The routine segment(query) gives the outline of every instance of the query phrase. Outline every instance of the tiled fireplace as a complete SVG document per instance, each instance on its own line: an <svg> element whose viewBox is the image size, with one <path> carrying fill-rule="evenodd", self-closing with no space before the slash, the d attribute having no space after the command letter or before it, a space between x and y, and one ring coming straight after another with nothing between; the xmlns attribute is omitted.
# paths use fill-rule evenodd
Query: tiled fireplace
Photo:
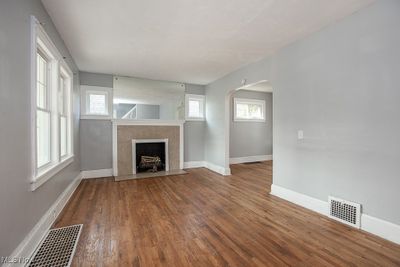
<svg viewBox="0 0 400 267"><path fill-rule="evenodd" d="M183 169L183 121L135 121L115 120L113 123L113 172L115 177L130 176L135 177L136 174L144 172L151 172L156 171L163 172L174 171ZM157 163L155 168L153 161Z"/></svg>

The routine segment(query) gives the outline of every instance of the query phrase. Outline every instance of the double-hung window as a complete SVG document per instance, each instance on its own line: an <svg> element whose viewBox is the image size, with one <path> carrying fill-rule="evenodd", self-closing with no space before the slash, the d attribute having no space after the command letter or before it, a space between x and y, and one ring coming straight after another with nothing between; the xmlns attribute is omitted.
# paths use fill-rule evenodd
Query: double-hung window
<svg viewBox="0 0 400 267"><path fill-rule="evenodd" d="M32 159L33 164L32 179L32 190L34 190L53 176L59 171L73 161L72 128L72 104L71 100L73 75L57 49L36 19L32 17L32 61L32 127Z"/></svg>
<svg viewBox="0 0 400 267"><path fill-rule="evenodd" d="M71 107L71 90L72 85L71 82L71 78L68 74L68 71L63 67L61 67L60 70L59 80L58 97L59 126L60 150L60 158L63 159L67 157L72 154L72 134L71 130L72 120L71 116L72 112Z"/></svg>

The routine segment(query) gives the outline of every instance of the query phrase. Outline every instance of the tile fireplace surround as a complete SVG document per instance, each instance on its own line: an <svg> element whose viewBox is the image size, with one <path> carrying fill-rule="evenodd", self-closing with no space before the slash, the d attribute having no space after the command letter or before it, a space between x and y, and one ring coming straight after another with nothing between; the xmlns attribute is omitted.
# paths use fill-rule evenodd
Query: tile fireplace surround
<svg viewBox="0 0 400 267"><path fill-rule="evenodd" d="M168 139L168 153L169 167L170 171L183 169L183 125L184 121L141 121L119 120L115 120L113 123L113 163L114 177L133 175L132 164L132 140L137 139Z"/></svg>

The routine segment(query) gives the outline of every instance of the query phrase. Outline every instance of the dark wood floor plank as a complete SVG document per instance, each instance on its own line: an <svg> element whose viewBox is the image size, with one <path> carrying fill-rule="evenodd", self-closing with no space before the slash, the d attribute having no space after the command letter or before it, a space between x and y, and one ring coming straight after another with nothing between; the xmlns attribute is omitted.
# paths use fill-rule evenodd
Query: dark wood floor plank
<svg viewBox="0 0 400 267"><path fill-rule="evenodd" d="M242 164L232 165L232 176L222 176L203 168L189 170L187 175L173 176L116 182L111 178L83 180L53 227L59 227L80 223L84 224L82 233L73 262L73 266L248 266L400 266L400 246L380 238L344 225L318 214L278 198L269 194L272 181L272 161L253 164Z"/></svg>

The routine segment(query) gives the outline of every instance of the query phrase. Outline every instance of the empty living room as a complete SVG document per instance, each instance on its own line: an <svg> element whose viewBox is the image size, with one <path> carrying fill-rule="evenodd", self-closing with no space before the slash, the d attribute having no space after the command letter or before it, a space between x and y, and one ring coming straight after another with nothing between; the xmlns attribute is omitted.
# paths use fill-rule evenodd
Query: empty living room
<svg viewBox="0 0 400 267"><path fill-rule="evenodd" d="M0 1L0 267L105 266L165 266L169 267L256 266L400 266L400 0L7 0Z"/></svg>

